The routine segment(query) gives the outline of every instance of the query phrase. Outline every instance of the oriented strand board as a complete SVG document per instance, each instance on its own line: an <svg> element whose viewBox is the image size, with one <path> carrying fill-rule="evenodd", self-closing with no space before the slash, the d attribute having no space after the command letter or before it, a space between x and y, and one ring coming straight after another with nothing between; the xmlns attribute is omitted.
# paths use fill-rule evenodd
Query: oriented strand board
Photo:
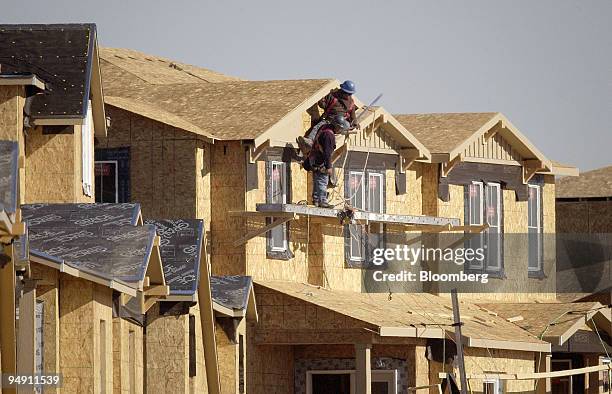
<svg viewBox="0 0 612 394"><path fill-rule="evenodd" d="M60 274L60 341L60 370L64 375L62 393L91 393L100 392L102 384L110 391L113 386L112 321L112 290L82 279L71 277L65 274ZM105 328L104 332L100 332L101 327Z"/></svg>
<svg viewBox="0 0 612 394"><path fill-rule="evenodd" d="M143 328L121 318L113 318L113 394L120 394L142 393L144 380L144 347Z"/></svg>

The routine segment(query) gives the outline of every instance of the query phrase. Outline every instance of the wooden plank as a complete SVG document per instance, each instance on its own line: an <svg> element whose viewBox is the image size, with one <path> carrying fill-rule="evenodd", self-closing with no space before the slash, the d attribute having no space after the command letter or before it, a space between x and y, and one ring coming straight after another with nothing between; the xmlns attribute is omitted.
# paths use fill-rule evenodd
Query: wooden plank
<svg viewBox="0 0 612 394"><path fill-rule="evenodd" d="M511 380L532 380L571 376L603 371L608 371L612 370L612 364L601 365L565 370L547 372L527 373L515 373L517 374L510 373L496 374L492 373L488 374L468 374L466 379L472 379L483 380L488 379ZM447 378L447 373L439 373L439 378Z"/></svg>
<svg viewBox="0 0 612 394"><path fill-rule="evenodd" d="M355 344L355 363L356 367L355 386L355 394L371 394L372 375L371 366L371 344Z"/></svg>
<svg viewBox="0 0 612 394"><path fill-rule="evenodd" d="M296 216L292 216L288 217L281 217L273 219L271 223L259 229L254 230L248 233L243 237L239 239L234 242L234 246L239 246L245 243L249 240L255 237L266 233L274 228L287 222L293 219Z"/></svg>
<svg viewBox="0 0 612 394"><path fill-rule="evenodd" d="M206 244L206 240L204 235L201 246L200 277L198 291L198 300L200 312L200 318L203 342L206 374L208 390L210 394L221 394L220 376L218 363L214 316L210 282L210 269L207 258Z"/></svg>
<svg viewBox="0 0 612 394"><path fill-rule="evenodd" d="M36 296L35 281L27 280L23 290L23 294L19 300L19 330L17 333L17 347L19 351L17 353L17 370L19 374L34 374L35 370L35 323L35 312ZM19 393L29 392L25 389L18 389Z"/></svg>
<svg viewBox="0 0 612 394"><path fill-rule="evenodd" d="M0 288L2 293L0 299L0 334L1 364L3 373L12 374L16 374L16 332L15 323L16 319L15 314L15 269L12 260L0 269ZM4 394L11 393L15 393L14 389L5 388L1 390Z"/></svg>
<svg viewBox="0 0 612 394"><path fill-rule="evenodd" d="M145 296L165 296L169 295L169 286L165 285L154 285L148 287L144 289Z"/></svg>

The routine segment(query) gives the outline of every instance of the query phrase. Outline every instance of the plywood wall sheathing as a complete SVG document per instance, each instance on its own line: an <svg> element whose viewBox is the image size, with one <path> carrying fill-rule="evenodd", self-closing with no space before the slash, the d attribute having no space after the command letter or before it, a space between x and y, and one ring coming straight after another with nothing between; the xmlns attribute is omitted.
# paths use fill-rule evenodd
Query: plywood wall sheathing
<svg viewBox="0 0 612 394"><path fill-rule="evenodd" d="M72 277L66 274L60 274L60 314L60 370L64 376L62 393L89 393L100 392L102 386L110 391L113 386L112 317L112 290L103 286L78 278ZM104 326L104 332L99 331Z"/></svg>
<svg viewBox="0 0 612 394"><path fill-rule="evenodd" d="M113 332L113 394L123 394L142 393L143 391L144 375L143 328L122 318L113 318L112 326Z"/></svg>

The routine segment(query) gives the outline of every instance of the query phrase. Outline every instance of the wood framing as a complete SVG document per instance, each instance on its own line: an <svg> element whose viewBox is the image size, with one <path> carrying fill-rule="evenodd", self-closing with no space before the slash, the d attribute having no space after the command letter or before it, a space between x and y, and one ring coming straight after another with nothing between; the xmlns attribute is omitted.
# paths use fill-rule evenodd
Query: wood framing
<svg viewBox="0 0 612 394"><path fill-rule="evenodd" d="M213 312L213 303L211 294L210 275L210 269L206 251L205 237L202 241L202 251L200 263L200 277L198 291L198 300L200 308L200 314L204 351L208 392L212 394L220 394L221 392L216 340L215 331L215 322Z"/></svg>

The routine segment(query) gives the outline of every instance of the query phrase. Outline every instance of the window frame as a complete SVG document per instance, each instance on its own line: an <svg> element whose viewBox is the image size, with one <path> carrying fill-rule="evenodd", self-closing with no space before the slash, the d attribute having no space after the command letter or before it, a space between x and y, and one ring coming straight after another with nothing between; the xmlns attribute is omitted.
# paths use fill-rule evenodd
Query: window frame
<svg viewBox="0 0 612 394"><path fill-rule="evenodd" d="M379 183L380 188L378 192L380 201L380 213L384 214L386 210L386 175L384 169L364 168L355 168L346 170L345 179L345 197L351 201L351 205L355 208L369 211L371 207L371 199L373 195L370 189L370 185L371 179L376 178ZM363 268L367 262L368 251L373 247L370 244L371 238L363 225L355 225L349 224L344 226L345 246L345 260L350 268ZM357 207L356 200L356 192L352 194L351 187L351 177L360 175L361 179L359 186L361 189L361 199L362 203ZM353 241L357 232L360 236L361 254L358 255L354 253ZM381 225L381 238L379 242L383 245L379 246L384 248L385 240L385 226Z"/></svg>
<svg viewBox="0 0 612 394"><path fill-rule="evenodd" d="M274 170L276 166L280 166L281 181L281 196L282 204L288 204L291 198L291 162L287 162L279 159L270 159L265 162L266 170L266 203L273 204L275 182L272 176ZM290 249L290 227L289 223L284 223L266 233L266 258L273 259L288 260L294 257ZM273 232L278 228L282 229L283 239L283 246L274 245L274 239ZM267 225L271 223L271 218L267 217L266 221Z"/></svg>
<svg viewBox="0 0 612 394"><path fill-rule="evenodd" d="M474 260L465 266L465 271L476 273L488 273L490 277L502 278L504 275L504 256L503 239L504 228L503 223L504 219L503 208L503 190L501 182L481 181L473 181L465 186L466 190L464 200L464 220L466 224L478 226L486 223L489 227L481 232L476 234L465 233L469 237L464 243L466 248L483 247L485 254L485 258L481 261ZM472 201L470 197L470 187L477 184L480 197L479 205L480 219L479 223L472 222L473 210ZM490 265L490 243L491 234L497 234L498 250L498 265L494 266ZM490 193L492 189L496 190L495 216L497 216L497 224L492 226L489 222L488 208L489 208ZM498 229L496 233L491 232L491 228Z"/></svg>
<svg viewBox="0 0 612 394"><path fill-rule="evenodd" d="M502 204L501 200L503 196L501 185L499 182L487 182L485 186L485 214L483 219L485 219L489 227L485 230L487 250L486 256L487 257L484 262L486 271L490 273L501 274L503 270L503 249L502 245L503 239L503 219ZM498 244L499 245L497 250L498 256L498 266L492 268L489 264L489 256L490 250L489 245L491 245L489 238L491 234L491 228L498 229L497 233L492 234L497 234ZM487 212L489 207L488 202L490 188L497 189L497 202L495 206L495 210L497 218L497 224L494 226L489 223Z"/></svg>
<svg viewBox="0 0 612 394"><path fill-rule="evenodd" d="M95 183L95 167L99 164L115 164L115 175L114 179L115 187L115 201L99 201L100 202L119 203L119 160L100 160L98 161L94 161L94 185ZM102 197L103 188L102 181L101 184L102 188L99 192ZM94 200L96 198L94 192Z"/></svg>
<svg viewBox="0 0 612 394"><path fill-rule="evenodd" d="M543 202L542 197L542 189L541 185L533 184L528 184L528 202L527 200L528 207L527 211L528 218L527 223L528 245L528 275L540 277L543 272L544 261L543 238L543 227L542 206ZM531 251L532 245L532 239L530 230L536 229L537 238L537 267L532 267L531 261L532 259ZM532 213L532 205L531 190L536 190L536 198L535 203L537 208L534 216ZM532 215L536 220L536 224L535 226L531 224Z"/></svg>

